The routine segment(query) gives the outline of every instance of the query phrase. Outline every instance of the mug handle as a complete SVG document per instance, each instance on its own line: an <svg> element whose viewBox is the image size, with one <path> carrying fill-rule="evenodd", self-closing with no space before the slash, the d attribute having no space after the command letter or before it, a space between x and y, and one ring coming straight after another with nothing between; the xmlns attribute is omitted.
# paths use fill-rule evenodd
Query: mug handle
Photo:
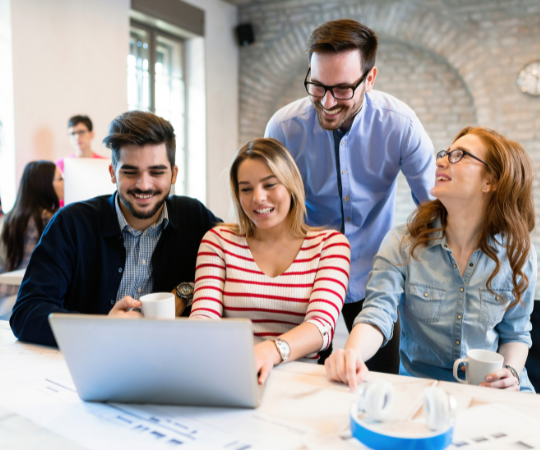
<svg viewBox="0 0 540 450"><path fill-rule="evenodd" d="M464 363L467 367L468 363L467 359L458 359L454 362L453 371L453 375L455 379L459 382L464 384L468 384L467 379L467 370L466 373L466 379L464 380L462 380L459 378L457 373L460 363Z"/></svg>

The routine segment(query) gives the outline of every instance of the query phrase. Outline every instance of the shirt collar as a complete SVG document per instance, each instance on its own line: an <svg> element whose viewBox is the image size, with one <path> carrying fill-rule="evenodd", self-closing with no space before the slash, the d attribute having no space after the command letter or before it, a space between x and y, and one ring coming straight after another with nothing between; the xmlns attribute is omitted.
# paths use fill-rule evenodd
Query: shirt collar
<svg viewBox="0 0 540 450"><path fill-rule="evenodd" d="M355 126L356 124L360 122L360 118L362 117L363 113L366 109L366 104L368 101L368 93L366 92L360 109L356 114L354 117L353 122L350 129L349 130L346 134L350 132Z"/></svg>
<svg viewBox="0 0 540 450"><path fill-rule="evenodd" d="M129 230L137 231L141 230L133 230L128 223L124 216L119 203L119 197L116 193L115 200L115 204L116 212L120 229L122 232L127 226ZM168 226L169 220L168 211L166 202L164 202L162 210L159 217L157 221L148 228L157 228L163 224L163 230Z"/></svg>

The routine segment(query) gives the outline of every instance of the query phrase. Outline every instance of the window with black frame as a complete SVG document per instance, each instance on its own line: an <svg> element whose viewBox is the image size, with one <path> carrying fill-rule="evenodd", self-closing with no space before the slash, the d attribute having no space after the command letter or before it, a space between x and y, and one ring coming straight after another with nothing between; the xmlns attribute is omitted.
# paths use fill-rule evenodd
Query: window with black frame
<svg viewBox="0 0 540 450"><path fill-rule="evenodd" d="M185 44L183 39L153 28L147 25L132 21L130 29L130 49L127 62L128 110L135 110L150 111L170 121L175 130L177 147L176 160L179 170L175 191L179 195L185 194L186 169L185 134L186 123L185 114L186 109L185 92Z"/></svg>

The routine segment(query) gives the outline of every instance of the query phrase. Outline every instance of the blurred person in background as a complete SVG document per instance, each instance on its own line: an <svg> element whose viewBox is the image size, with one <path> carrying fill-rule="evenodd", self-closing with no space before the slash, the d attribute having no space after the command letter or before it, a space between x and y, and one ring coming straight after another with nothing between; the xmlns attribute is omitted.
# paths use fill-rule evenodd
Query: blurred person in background
<svg viewBox="0 0 540 450"><path fill-rule="evenodd" d="M90 118L85 115L75 115L68 120L68 133L71 144L76 152L66 157L57 159L55 163L64 175L64 162L66 158L81 158L108 159L92 151L92 141L95 136L93 129L93 124ZM63 198L60 202L60 207L64 206Z"/></svg>
<svg viewBox="0 0 540 450"><path fill-rule="evenodd" d="M62 174L56 165L49 161L35 161L27 164L23 172L14 208L3 218L3 222L0 232L0 273L9 272L26 268L31 255L49 221L59 208L59 203L64 197L64 186ZM0 285L0 319L8 319L19 286Z"/></svg>
<svg viewBox="0 0 540 450"><path fill-rule="evenodd" d="M65 158L83 158L108 159L92 151L92 141L95 136L93 129L93 124L90 118L85 115L77 115L70 118L68 122L68 133L70 142L75 150L75 153L64 158L60 158L54 162L64 174L64 162Z"/></svg>

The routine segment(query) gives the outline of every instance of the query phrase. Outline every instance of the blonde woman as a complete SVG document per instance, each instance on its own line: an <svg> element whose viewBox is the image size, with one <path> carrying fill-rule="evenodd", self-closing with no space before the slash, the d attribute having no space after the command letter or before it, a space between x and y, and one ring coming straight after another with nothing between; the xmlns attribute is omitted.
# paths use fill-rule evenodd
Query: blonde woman
<svg viewBox="0 0 540 450"><path fill-rule="evenodd" d="M260 372L259 383L265 382L273 366L283 362L305 358L317 361L319 351L327 349L332 340L336 322L342 308L349 281L350 259L350 247L346 237L337 231L316 229L306 225L305 195L301 175L290 153L278 140L261 138L249 142L238 152L230 170L230 183L239 223L221 225L209 231L202 240L197 260L195 288L191 318L211 320L218 320L222 317L251 319L254 328L256 369Z"/></svg>

